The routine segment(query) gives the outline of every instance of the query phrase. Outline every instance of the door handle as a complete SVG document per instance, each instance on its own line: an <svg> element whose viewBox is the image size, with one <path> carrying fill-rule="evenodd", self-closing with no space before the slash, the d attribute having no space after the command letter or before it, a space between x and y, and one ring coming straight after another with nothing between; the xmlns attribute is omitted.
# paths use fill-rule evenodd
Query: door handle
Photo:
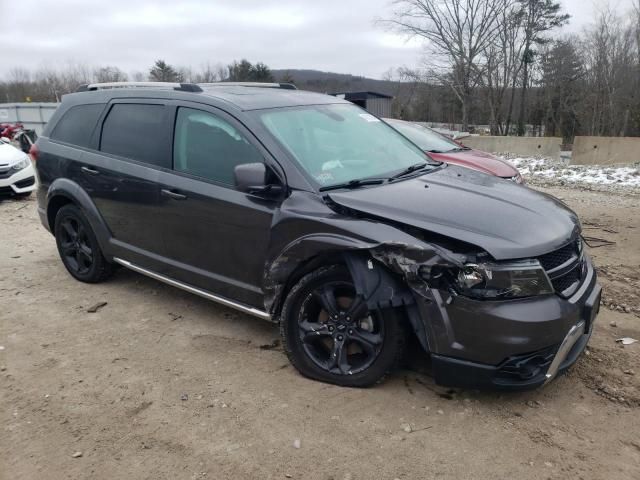
<svg viewBox="0 0 640 480"><path fill-rule="evenodd" d="M83 172L92 175L99 175L100 173L99 171L85 166L82 166L81 169Z"/></svg>
<svg viewBox="0 0 640 480"><path fill-rule="evenodd" d="M162 189L161 192L162 195L176 200L184 200L188 197L186 195L169 190L165 189Z"/></svg>

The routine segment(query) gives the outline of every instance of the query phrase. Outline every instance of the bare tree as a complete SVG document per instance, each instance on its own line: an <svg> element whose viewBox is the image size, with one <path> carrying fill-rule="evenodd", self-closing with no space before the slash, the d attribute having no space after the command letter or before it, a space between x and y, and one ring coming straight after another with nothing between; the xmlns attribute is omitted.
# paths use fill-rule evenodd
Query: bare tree
<svg viewBox="0 0 640 480"><path fill-rule="evenodd" d="M497 21L506 7L506 0L395 0L395 17L384 22L396 30L411 36L425 39L431 52L444 61L447 68L447 74L440 77L451 87L460 102L463 128L467 129L469 121L469 107L473 91L478 84L484 61L484 54L498 33L499 25Z"/></svg>
<svg viewBox="0 0 640 480"><path fill-rule="evenodd" d="M522 55L524 48L523 14L516 1L509 1L498 19L499 26L497 35L485 52L486 62L485 74L482 81L487 90L487 94L490 110L490 123L492 135L507 135L509 132L515 97L516 87L522 67Z"/></svg>
<svg viewBox="0 0 640 480"><path fill-rule="evenodd" d="M94 69L94 74L93 74L95 82L100 83L118 82L127 81L127 75L121 70L117 67L113 66L107 66L105 67L101 67Z"/></svg>
<svg viewBox="0 0 640 480"><path fill-rule="evenodd" d="M569 15L560 13L561 5L551 0L518 0L521 5L524 18L524 47L522 59L523 79L522 77L520 109L518 120L518 135L525 135L526 101L526 96L529 85L529 80L530 67L534 62L536 53L533 47L548 42L547 33L554 28L559 27L567 23L570 17Z"/></svg>

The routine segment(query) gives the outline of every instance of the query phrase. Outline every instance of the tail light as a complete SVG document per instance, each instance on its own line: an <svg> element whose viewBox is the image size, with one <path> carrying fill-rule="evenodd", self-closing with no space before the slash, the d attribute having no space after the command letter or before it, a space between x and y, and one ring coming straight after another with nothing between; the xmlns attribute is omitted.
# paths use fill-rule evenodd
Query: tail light
<svg viewBox="0 0 640 480"><path fill-rule="evenodd" d="M33 144L30 148L28 154L30 157L33 163L35 163L37 160L40 152L36 144Z"/></svg>

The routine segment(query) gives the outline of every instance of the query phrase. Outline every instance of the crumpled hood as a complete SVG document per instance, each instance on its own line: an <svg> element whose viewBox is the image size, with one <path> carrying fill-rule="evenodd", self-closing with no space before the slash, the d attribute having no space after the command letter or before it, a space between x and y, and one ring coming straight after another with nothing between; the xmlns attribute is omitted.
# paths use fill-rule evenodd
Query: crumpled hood
<svg viewBox="0 0 640 480"><path fill-rule="evenodd" d="M512 177L518 174L518 170L513 166L506 162L488 153L476 150L465 150L443 153L427 153L430 157L436 160L441 161L474 169L482 172L491 174L499 177L508 178Z"/></svg>
<svg viewBox="0 0 640 480"><path fill-rule="evenodd" d="M368 214L392 220L469 243L482 248L498 260L535 257L552 251L568 243L580 230L579 221L576 214L555 198L502 179L465 168L454 166L448 166L419 177L374 187L329 193L331 200L346 207Z"/></svg>

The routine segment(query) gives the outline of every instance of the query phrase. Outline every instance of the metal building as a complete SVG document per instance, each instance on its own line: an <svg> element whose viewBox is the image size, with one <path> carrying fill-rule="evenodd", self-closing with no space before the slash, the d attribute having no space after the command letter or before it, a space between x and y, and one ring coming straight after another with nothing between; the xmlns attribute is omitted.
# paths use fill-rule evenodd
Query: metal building
<svg viewBox="0 0 640 480"><path fill-rule="evenodd" d="M340 98L342 98L362 107L374 115L381 117L392 117L392 96L376 92L366 91L362 91L360 92L340 92L330 94Z"/></svg>

